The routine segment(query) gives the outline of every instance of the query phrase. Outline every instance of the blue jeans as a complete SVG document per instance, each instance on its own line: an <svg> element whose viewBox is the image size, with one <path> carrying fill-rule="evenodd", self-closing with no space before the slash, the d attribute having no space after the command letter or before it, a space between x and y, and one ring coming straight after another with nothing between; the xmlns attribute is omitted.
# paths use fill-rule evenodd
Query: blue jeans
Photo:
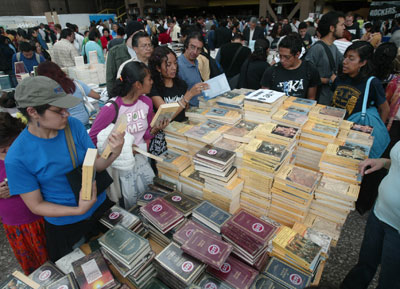
<svg viewBox="0 0 400 289"><path fill-rule="evenodd" d="M379 277L379 283L377 289L396 289L400 288L400 235L398 231L392 227L381 221L376 217L373 211L371 211L367 223L363 240L360 251L358 263L352 268L345 278L340 287L342 289L366 289L376 273L378 265L382 265Z"/></svg>

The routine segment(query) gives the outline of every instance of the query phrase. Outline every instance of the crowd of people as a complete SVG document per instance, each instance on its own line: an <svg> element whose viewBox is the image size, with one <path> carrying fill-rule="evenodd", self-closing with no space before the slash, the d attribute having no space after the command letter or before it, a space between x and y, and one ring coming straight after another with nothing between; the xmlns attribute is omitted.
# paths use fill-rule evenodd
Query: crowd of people
<svg viewBox="0 0 400 289"><path fill-rule="evenodd" d="M318 103L346 109L346 119L362 111L364 92L368 93L367 107L376 107L382 122L386 124L391 136L391 143L382 157L363 162L361 172L367 175L382 168L390 169L378 189L380 179L364 177L358 208L361 214L371 209L358 264L343 281L342 288L366 288L381 263L380 288L399 288L398 280L394 278L400 259L397 253L400 243L400 197L395 192L399 162L400 78L397 74L398 48L396 34L400 21L394 20L391 27L384 21L365 22L351 13L345 14L332 11L317 19L308 18L303 22L293 19L283 18L276 22L264 17L244 19L229 17L217 20L215 16L178 19L174 17L130 20L124 24L108 20L90 24L89 30L81 34L77 25L69 23L64 27L56 23L54 30L45 25L16 31L0 29L0 71L8 75L16 88L15 93L4 94L0 100L2 108L18 107L19 117L16 121L7 113L0 113L0 144L1 154L0 215L12 248L25 273L30 273L48 259L55 261L81 244L98 231L96 220L115 202L127 208L135 204L137 197L153 179L155 167L134 151L137 146L158 156L167 149L163 130L170 122L164 121L151 128L150 124L158 108L165 103L178 103L180 108L173 117L173 121L185 121L185 109L199 105L199 96L209 86L205 81L224 72L232 88L266 88L284 92L286 95L317 100ZM108 193L98 192L94 185L92 201L76 200L65 175L75 168L75 161L81 166L87 149L96 147L101 151L106 143L111 145L112 156L106 160L97 157L95 167L98 172L107 169L117 184ZM100 111L88 133L89 117L83 102L84 97L101 98L83 82L69 78L61 68L75 66L75 56L82 55L88 64L90 51L96 51L98 62L106 64L106 84L109 100ZM25 79L17 85L14 78L14 62L24 62L25 73L31 73L37 65L37 76ZM127 123L126 133L110 133L120 115L126 115ZM180 43L184 48L179 56L165 44ZM384 36L392 32L393 42L381 43ZM75 148L75 153L71 153L71 141ZM46 43L52 43L51 54ZM217 49L215 59L210 55ZM35 241L25 243L24 238ZM375 252L373 259L368 252Z"/></svg>

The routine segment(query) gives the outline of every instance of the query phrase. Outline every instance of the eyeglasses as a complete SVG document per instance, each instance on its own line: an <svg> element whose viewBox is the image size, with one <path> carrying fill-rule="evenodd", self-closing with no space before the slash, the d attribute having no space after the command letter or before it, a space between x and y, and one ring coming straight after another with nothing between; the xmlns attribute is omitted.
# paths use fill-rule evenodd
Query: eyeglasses
<svg viewBox="0 0 400 289"><path fill-rule="evenodd" d="M189 48L191 51L194 51L198 53L201 53L203 48L201 47L197 47L191 44L190 43Z"/></svg>
<svg viewBox="0 0 400 289"><path fill-rule="evenodd" d="M70 115L69 114L68 110L67 110L63 108L59 110L46 109L48 110L58 114L62 116L62 117L66 117Z"/></svg>
<svg viewBox="0 0 400 289"><path fill-rule="evenodd" d="M142 49L149 49L153 48L153 45L151 44L145 44L137 46Z"/></svg>

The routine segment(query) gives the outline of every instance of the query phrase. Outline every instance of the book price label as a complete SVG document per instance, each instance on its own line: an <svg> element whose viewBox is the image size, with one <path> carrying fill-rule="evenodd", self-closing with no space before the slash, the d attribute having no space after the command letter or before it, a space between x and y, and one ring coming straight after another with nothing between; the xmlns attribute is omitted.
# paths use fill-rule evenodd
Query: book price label
<svg viewBox="0 0 400 289"><path fill-rule="evenodd" d="M264 226L260 223L254 223L252 226L253 231L257 232L258 233L263 232L264 230Z"/></svg>
<svg viewBox="0 0 400 289"><path fill-rule="evenodd" d="M300 285L302 283L302 279L301 276L300 276L297 274L291 274L289 277L292 284L296 285Z"/></svg>
<svg viewBox="0 0 400 289"><path fill-rule="evenodd" d="M162 205L156 204L158 205L154 205L152 208L153 211L156 212L160 212L162 209L163 208Z"/></svg>
<svg viewBox="0 0 400 289"><path fill-rule="evenodd" d="M224 273L229 273L231 270L231 265L229 263L225 263L221 266L220 271Z"/></svg>
<svg viewBox="0 0 400 289"><path fill-rule="evenodd" d="M193 263L189 261L185 261L182 265L181 267L184 272L190 272L192 271L194 267Z"/></svg>
<svg viewBox="0 0 400 289"><path fill-rule="evenodd" d="M153 197L153 195L151 194L145 194L144 197L145 200L151 200Z"/></svg>
<svg viewBox="0 0 400 289"><path fill-rule="evenodd" d="M207 289L218 289L217 285L215 283L211 282L210 282L206 284L205 284L204 288Z"/></svg>
<svg viewBox="0 0 400 289"><path fill-rule="evenodd" d="M113 220L117 219L120 215L118 212L111 212L109 215L109 219Z"/></svg>
<svg viewBox="0 0 400 289"><path fill-rule="evenodd" d="M185 237L190 237L192 234L194 230L192 229L188 229L190 230L187 230L185 234L187 236Z"/></svg>
<svg viewBox="0 0 400 289"><path fill-rule="evenodd" d="M40 273L39 277L38 277L40 281L44 281L48 279L51 275L51 271L49 270L44 270L44 271Z"/></svg>
<svg viewBox="0 0 400 289"><path fill-rule="evenodd" d="M183 199L179 196L173 196L172 199L172 201L177 202L179 202Z"/></svg>
<svg viewBox="0 0 400 289"><path fill-rule="evenodd" d="M212 155L216 155L217 154L217 150L213 149L209 149L207 152L207 154Z"/></svg>
<svg viewBox="0 0 400 289"><path fill-rule="evenodd" d="M218 245L213 244L208 247L208 251L211 255L215 255L219 253L220 251L220 249Z"/></svg>

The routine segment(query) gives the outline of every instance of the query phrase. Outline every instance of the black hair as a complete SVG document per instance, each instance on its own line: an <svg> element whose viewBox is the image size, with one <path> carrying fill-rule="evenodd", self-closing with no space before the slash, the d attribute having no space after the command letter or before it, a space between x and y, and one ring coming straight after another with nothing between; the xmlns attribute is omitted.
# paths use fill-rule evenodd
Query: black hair
<svg viewBox="0 0 400 289"><path fill-rule="evenodd" d="M27 35L28 33L28 39L31 40L34 38L33 33L37 32L32 28L28 28Z"/></svg>
<svg viewBox="0 0 400 289"><path fill-rule="evenodd" d="M68 39L66 38L72 36L72 35L74 32L69 28L65 28L64 30L63 28L60 34L60 39Z"/></svg>
<svg viewBox="0 0 400 289"><path fill-rule="evenodd" d="M306 22L301 22L298 27L298 30L304 29L308 28L308 26Z"/></svg>
<svg viewBox="0 0 400 289"><path fill-rule="evenodd" d="M239 41L243 41L244 39L243 35L239 33L237 33L233 35L232 40L233 41L239 39L241 40Z"/></svg>
<svg viewBox="0 0 400 289"><path fill-rule="evenodd" d="M101 37L99 31L96 29L92 29L89 33L88 38L89 40L94 41L95 41L96 38L100 38Z"/></svg>
<svg viewBox="0 0 400 289"><path fill-rule="evenodd" d="M228 22L224 19L224 21L223 19L220 23L220 27L226 27Z"/></svg>
<svg viewBox="0 0 400 289"><path fill-rule="evenodd" d="M166 32L168 30L164 29L165 28L161 25L157 28L159 33L161 34Z"/></svg>
<svg viewBox="0 0 400 289"><path fill-rule="evenodd" d="M368 42L366 41L356 41L346 49L346 50L344 54L345 59L347 54L350 51L356 51L360 58L360 62L366 61L366 64L360 68L359 72L356 78L356 80L361 80L373 75L374 71L375 68L372 60L373 58L374 53L374 49L372 45Z"/></svg>
<svg viewBox="0 0 400 289"><path fill-rule="evenodd" d="M39 115L43 115L47 109L48 109L52 106L49 104L43 104L45 105L35 106L33 107ZM29 115L27 111L27 108L18 108L18 109L27 119L29 121L31 120Z"/></svg>
<svg viewBox="0 0 400 289"><path fill-rule="evenodd" d="M250 61L257 61L255 60L267 61L267 52L270 46L269 40L262 38L256 40L254 46L254 50L252 54L251 54L249 58Z"/></svg>
<svg viewBox="0 0 400 289"><path fill-rule="evenodd" d="M30 43L23 41L19 43L19 50L22 52L26 52L35 51L35 49Z"/></svg>
<svg viewBox="0 0 400 289"><path fill-rule="evenodd" d="M117 79L117 83L112 91L112 95L123 97L127 95L132 89L133 84L137 82L143 83L144 79L150 71L148 67L144 63L136 61L132 61L127 63L126 63L121 72L121 78Z"/></svg>
<svg viewBox="0 0 400 289"><path fill-rule="evenodd" d="M142 31L137 32L133 37L132 40L132 47L138 47L139 43L139 39L144 37L149 38L149 36L146 32Z"/></svg>
<svg viewBox="0 0 400 289"><path fill-rule="evenodd" d="M153 84L159 93L162 94L165 89L165 85L163 80L162 77L161 72L158 71L158 69L161 69L162 63L167 60L167 58L169 54L173 54L177 60L177 57L174 51L165 46L160 46L156 48L155 48L149 60L149 64L148 65L154 82ZM175 85L179 85L182 80L179 79L178 75L179 67L177 66L176 76L173 80L173 81Z"/></svg>
<svg viewBox="0 0 400 289"><path fill-rule="evenodd" d="M15 90L8 92L3 91L1 96L0 99L0 107L7 108L14 108L16 107L15 96Z"/></svg>
<svg viewBox="0 0 400 289"><path fill-rule="evenodd" d="M277 48L285 48L290 49L290 53L293 55L295 55L300 52L301 53L303 45L302 39L298 33L290 33L283 38L282 38L279 44L279 47Z"/></svg>
<svg viewBox="0 0 400 289"><path fill-rule="evenodd" d="M344 18L344 14L336 11L330 11L322 16L318 24L318 31L321 35L321 38L324 37L329 34L330 30L330 27L334 25L335 29L339 21L339 18Z"/></svg>
<svg viewBox="0 0 400 289"><path fill-rule="evenodd" d="M373 26L371 22L368 22L364 24L364 29L368 30L366 29L370 28L372 29Z"/></svg>
<svg viewBox="0 0 400 289"><path fill-rule="evenodd" d="M376 22L375 20L372 26L371 32L373 32L371 33L380 32L381 25L381 21L376 20Z"/></svg>
<svg viewBox="0 0 400 289"><path fill-rule="evenodd" d="M395 43L387 42L379 45L376 49L373 56L372 60L375 67L374 74L376 77L383 81L394 71L394 64L393 62L397 55L397 47Z"/></svg>
<svg viewBox="0 0 400 289"><path fill-rule="evenodd" d="M16 32L15 30L6 30L6 33L9 34L13 35L15 37L17 33Z"/></svg>
<svg viewBox="0 0 400 289"><path fill-rule="evenodd" d="M192 39L196 39L202 42L204 47L205 41L204 43L204 39L201 33L202 32L196 31L192 31L186 38L184 44L184 49L186 50L188 48L190 40Z"/></svg>
<svg viewBox="0 0 400 289"><path fill-rule="evenodd" d="M123 27L119 26L118 25L117 34L117 35L122 36L126 35L125 34L125 29Z"/></svg>
<svg viewBox="0 0 400 289"><path fill-rule="evenodd" d="M284 36L290 34L292 32L292 28L290 24L284 24L282 27L282 29L280 35L280 36Z"/></svg>
<svg viewBox="0 0 400 289"><path fill-rule="evenodd" d="M282 24L280 23L276 23L273 27L271 31L270 35L272 38L276 38L280 36L279 34L278 36L278 32L279 26L282 27Z"/></svg>
<svg viewBox="0 0 400 289"><path fill-rule="evenodd" d="M103 35L106 30L110 35L110 30L109 29L105 27L104 29L103 27Z"/></svg>
<svg viewBox="0 0 400 289"><path fill-rule="evenodd" d="M12 144L12 143L25 127L25 126L20 119L16 119L12 117L9 113L5 112L0 112L0 147L6 147Z"/></svg>
<svg viewBox="0 0 400 289"><path fill-rule="evenodd" d="M24 39L28 39L28 37L27 33L24 29L20 28L18 28L17 31L17 35L24 38Z"/></svg>

